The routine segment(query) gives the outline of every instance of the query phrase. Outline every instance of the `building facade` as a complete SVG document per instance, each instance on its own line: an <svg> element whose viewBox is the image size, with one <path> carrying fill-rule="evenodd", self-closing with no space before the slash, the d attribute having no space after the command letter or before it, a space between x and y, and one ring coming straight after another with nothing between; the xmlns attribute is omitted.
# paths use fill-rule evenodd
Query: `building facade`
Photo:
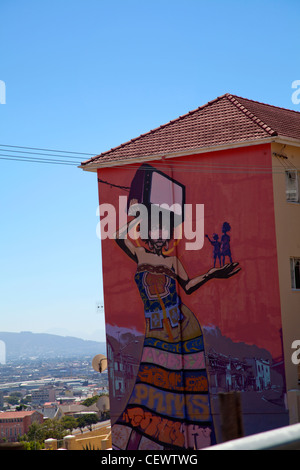
<svg viewBox="0 0 300 470"><path fill-rule="evenodd" d="M42 405L47 402L54 402L56 399L56 391L54 387L52 386L42 386L37 389L32 391L32 404L33 406Z"/></svg>
<svg viewBox="0 0 300 470"><path fill-rule="evenodd" d="M10 412L0 412L0 442L17 442L19 436L26 434L29 430L30 426L35 422L42 424L43 422L43 415L36 411L12 411Z"/></svg>
<svg viewBox="0 0 300 470"><path fill-rule="evenodd" d="M298 389L297 365L292 359L292 344L300 338L300 294L299 273L300 251L300 114L227 94L171 122L83 163L84 170L97 172L99 189L105 309L110 379L110 400L113 443L114 449L154 449L203 448L221 440L218 392L241 391L243 420L246 435L289 424L288 391ZM128 366L134 364L134 373L128 374ZM126 352L127 344L136 345L130 352Z"/></svg>

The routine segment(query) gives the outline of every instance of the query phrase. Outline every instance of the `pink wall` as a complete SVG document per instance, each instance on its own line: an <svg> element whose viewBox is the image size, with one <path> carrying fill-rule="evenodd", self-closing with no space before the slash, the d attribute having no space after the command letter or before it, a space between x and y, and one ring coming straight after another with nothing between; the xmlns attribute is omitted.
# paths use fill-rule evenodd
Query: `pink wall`
<svg viewBox="0 0 300 470"><path fill-rule="evenodd" d="M213 279L189 295L177 284L177 294L199 322L203 333L209 383L210 411L214 420L216 439L220 440L216 399L218 391L231 389L247 391L253 402L253 408L249 407L245 410L245 423L246 433L257 432L267 427L279 426L287 418L283 402L284 392L284 382L282 371L273 363L282 357L280 304L278 279L271 165L271 151L269 145L260 145L149 163L154 167L183 184L186 191L186 204L204 204L204 231L211 239L214 233L222 237L222 224L226 221L230 223L230 245L233 263L237 262L241 271L227 279ZM115 359L133 364L131 372L123 370L111 371L111 397L112 419L115 423L128 402L135 403L131 394L135 392L135 380L142 354L146 323L141 295L134 279L138 265L121 250L114 240L106 239L102 243L105 309L108 340L110 352ZM118 208L119 196L129 196L127 191L119 187L129 187L139 165L132 165L100 170L97 177L118 187L99 183L99 204L109 203ZM184 237L175 247L173 240L169 244L169 256L176 256L182 264L190 279L208 272L213 266L213 248L207 237L201 250L187 250ZM260 374L255 366L246 368L244 376L235 381L232 374L226 379L213 370L213 362L209 362L208 353L213 351L228 357L238 357L242 362L246 356L267 360L270 367ZM277 389L278 408L270 406L277 418L268 422L263 417L267 407L264 403L270 394L270 403L274 402L270 390ZM126 448L122 426L116 423L117 432L124 438L115 438L117 448ZM186 431L184 439L175 441L180 447L190 447ZM255 417L251 410L257 409L258 403L262 419ZM152 444L145 437L145 432L139 428L143 437L144 446ZM155 445L167 446L160 439L155 438ZM141 410L149 409L141 399L139 403ZM200 448L209 441L199 439ZM132 429L132 423L127 423L126 432ZM133 448L139 448L136 440ZM265 393L263 402L261 393Z"/></svg>

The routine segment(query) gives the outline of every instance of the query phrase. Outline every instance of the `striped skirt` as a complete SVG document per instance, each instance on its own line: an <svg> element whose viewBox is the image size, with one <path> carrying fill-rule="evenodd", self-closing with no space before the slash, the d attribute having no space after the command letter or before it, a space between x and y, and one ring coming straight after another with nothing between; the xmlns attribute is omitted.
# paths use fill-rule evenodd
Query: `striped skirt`
<svg viewBox="0 0 300 470"><path fill-rule="evenodd" d="M112 428L113 448L125 450L149 450L200 449L211 445L215 443L214 429L210 406L208 379L205 364L203 338L202 333L195 338L184 341L174 342L168 342L152 336L145 338L141 360L135 384L125 409L122 414Z"/></svg>

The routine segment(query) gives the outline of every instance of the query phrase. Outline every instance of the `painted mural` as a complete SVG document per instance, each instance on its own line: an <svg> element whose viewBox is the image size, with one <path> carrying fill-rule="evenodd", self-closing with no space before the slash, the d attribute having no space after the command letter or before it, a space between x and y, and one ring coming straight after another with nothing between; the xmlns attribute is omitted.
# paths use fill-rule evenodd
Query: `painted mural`
<svg viewBox="0 0 300 470"><path fill-rule="evenodd" d="M252 415L259 410L272 416L269 427L285 424L286 414L284 403L284 374L282 368L282 348L280 340L280 314L278 299L274 299L277 310L270 306L273 317L270 321L267 305L264 311L266 315L256 339L250 325L247 333L247 324L251 324L250 312L254 305L252 289L249 285L249 298L245 282L255 279L252 264L247 260L253 253L241 251L241 241L243 217L239 221L236 213L238 201L227 207L223 204L216 211L216 193L224 191L224 187L214 186L214 197L211 201L212 190L201 200L196 189L201 179L205 189L213 186L198 174L175 173L170 166L157 164L134 167L119 173L119 178L109 170L99 178L100 202L109 201L117 206L118 197L127 190L127 210L140 202L147 206L178 201L184 207L185 203L204 203L205 210L203 240L204 246L197 250L188 250L182 226L188 222L183 209L181 219L177 220L175 214L166 228L161 217L153 230L153 218L147 213L147 236L131 237L132 230L141 230L141 213L128 216L126 225L118 226L113 240L103 240L102 247L107 337L107 349L109 369L113 448L124 450L200 449L220 441L220 425L218 411L218 392L236 390L244 392L245 414L245 428L248 433L260 431L262 425L255 422ZM269 348L262 331L268 324L271 329L268 341L273 341L273 351ZM256 328L259 314L255 313L251 316ZM262 276L257 270L258 278L254 282L258 287ZM181 227L181 237L175 238L177 227ZM124 213L118 217L124 221ZM153 173L159 176L154 180Z"/></svg>

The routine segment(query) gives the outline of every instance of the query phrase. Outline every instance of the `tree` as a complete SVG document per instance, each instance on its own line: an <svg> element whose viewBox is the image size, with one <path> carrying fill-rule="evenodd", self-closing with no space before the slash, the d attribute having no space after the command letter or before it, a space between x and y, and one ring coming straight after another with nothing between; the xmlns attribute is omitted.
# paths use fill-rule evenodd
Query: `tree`
<svg viewBox="0 0 300 470"><path fill-rule="evenodd" d="M86 415L86 420L87 426L88 426L91 431L92 429L92 425L97 423L98 421L98 417L94 414L90 414Z"/></svg>
<svg viewBox="0 0 300 470"><path fill-rule="evenodd" d="M14 392L9 396L8 396L6 400L9 404L14 406L19 404L20 400L22 397L22 393L18 392Z"/></svg>
<svg viewBox="0 0 300 470"><path fill-rule="evenodd" d="M84 416L81 416L77 418L77 424L81 431L82 432L83 432L83 428L86 427L86 422Z"/></svg>
<svg viewBox="0 0 300 470"><path fill-rule="evenodd" d="M19 411L26 410L27 406L23 404L21 404L16 407L16 411Z"/></svg>
<svg viewBox="0 0 300 470"><path fill-rule="evenodd" d="M22 436L21 440L30 443L29 449L38 450L44 445L44 441L49 438L53 438L59 440L63 439L66 434L66 431L63 425L59 420L47 419L43 424L35 423L37 422L32 423L27 434L27 435Z"/></svg>
<svg viewBox="0 0 300 470"><path fill-rule="evenodd" d="M99 395L95 395L95 396L85 399L82 403L82 405L88 407L92 405L98 401L99 397Z"/></svg>
<svg viewBox="0 0 300 470"><path fill-rule="evenodd" d="M77 418L77 423L82 433L83 428L87 426L88 426L91 431L92 429L92 424L96 424L98 421L98 417L94 414L85 414Z"/></svg>
<svg viewBox="0 0 300 470"><path fill-rule="evenodd" d="M70 432L77 427L78 427L77 419L72 416L63 416L60 421L64 429L69 430Z"/></svg>
<svg viewBox="0 0 300 470"><path fill-rule="evenodd" d="M43 438L42 425L35 422L29 427L28 433L22 436L19 436L18 440L24 444L24 450L40 450L42 447L44 442Z"/></svg>
<svg viewBox="0 0 300 470"><path fill-rule="evenodd" d="M35 441L39 442L43 442L44 440L44 436L43 425L40 424L36 422L33 422L30 426L28 432L26 436L24 436L26 441L31 442L31 441L35 442Z"/></svg>
<svg viewBox="0 0 300 470"><path fill-rule="evenodd" d="M66 431L61 420L49 419L48 419L42 424L44 436L43 439L44 440L51 438L59 440L63 439L66 434Z"/></svg>

